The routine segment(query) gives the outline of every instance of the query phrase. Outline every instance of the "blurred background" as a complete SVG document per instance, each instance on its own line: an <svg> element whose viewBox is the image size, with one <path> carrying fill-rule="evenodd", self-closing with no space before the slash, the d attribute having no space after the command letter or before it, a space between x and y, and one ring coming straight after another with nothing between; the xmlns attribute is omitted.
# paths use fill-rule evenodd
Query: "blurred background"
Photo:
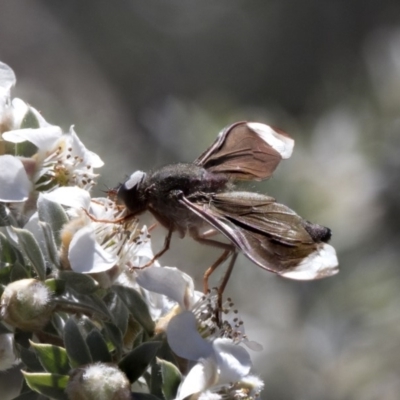
<svg viewBox="0 0 400 400"><path fill-rule="evenodd" d="M18 81L12 97L20 97L41 111L48 121L67 130L72 123L87 147L100 155L106 164L102 169L98 191L122 181L134 170L150 170L176 161L191 162L207 148L224 126L243 119L273 124L288 132L296 141L294 156L282 164L269 181L250 185L252 190L268 194L294 209L306 219L331 227L341 266L341 273L330 279L312 282L294 282L267 273L240 255L227 289L244 319L249 337L263 345L264 351L252 354L254 370L266 383L262 399L329 400L333 399L396 400L400 398L400 15L400 4L389 0L218 0L151 0L87 1L35 0L2 1L0 5L0 59L14 68ZM178 267L193 275L200 290L203 271L220 253L185 239L174 238L170 252L160 260L162 264ZM164 231L159 227L154 233L154 246L156 250L162 245Z"/></svg>

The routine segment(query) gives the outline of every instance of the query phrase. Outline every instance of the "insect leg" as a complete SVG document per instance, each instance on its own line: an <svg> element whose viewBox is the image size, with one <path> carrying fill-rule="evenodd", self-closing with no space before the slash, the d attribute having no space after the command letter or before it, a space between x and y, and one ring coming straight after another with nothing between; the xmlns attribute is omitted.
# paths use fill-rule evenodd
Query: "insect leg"
<svg viewBox="0 0 400 400"><path fill-rule="evenodd" d="M173 231L172 229L169 229L166 237L165 238L164 244L162 249L159 252L155 254L151 260L144 265L140 267L133 267L133 269L143 269L148 267L154 263L158 258L162 256L165 252L169 250L170 246L171 239Z"/></svg>
<svg viewBox="0 0 400 400"><path fill-rule="evenodd" d="M222 296L226 286L228 282L237 256L237 250L235 246L229 243L220 242L216 240L209 239L207 238L219 232L213 229L211 229L201 234L196 230L191 230L191 235L193 239L202 244L223 249L224 251L218 259L208 268L204 274L203 279L203 285L204 293L207 293L209 290L209 286L208 282L209 278L214 271L225 261L230 257L231 257L228 267L224 274L222 281L218 288L218 304L221 309L222 302Z"/></svg>

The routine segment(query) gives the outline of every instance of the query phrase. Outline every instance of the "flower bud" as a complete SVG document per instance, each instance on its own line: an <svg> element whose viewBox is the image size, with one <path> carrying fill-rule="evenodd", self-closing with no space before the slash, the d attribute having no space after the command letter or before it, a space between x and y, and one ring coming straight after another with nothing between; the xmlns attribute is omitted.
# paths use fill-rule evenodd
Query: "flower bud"
<svg viewBox="0 0 400 400"><path fill-rule="evenodd" d="M101 363L95 363L75 370L72 375L68 383L66 390L69 399L74 400L128 400L131 398L130 383L126 376L117 366Z"/></svg>
<svg viewBox="0 0 400 400"><path fill-rule="evenodd" d="M6 287L1 297L1 317L8 324L26 331L34 331L42 329L46 325L49 320L54 307L51 301L51 291L44 283L35 279L23 279L11 283Z"/></svg>

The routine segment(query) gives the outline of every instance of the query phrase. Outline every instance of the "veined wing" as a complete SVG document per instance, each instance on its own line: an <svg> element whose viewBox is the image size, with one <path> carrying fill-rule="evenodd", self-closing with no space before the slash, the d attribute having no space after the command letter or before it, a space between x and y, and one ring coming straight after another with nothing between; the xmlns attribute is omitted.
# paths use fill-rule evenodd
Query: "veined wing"
<svg viewBox="0 0 400 400"><path fill-rule="evenodd" d="M329 237L329 229L307 222L286 206L275 202L273 198L253 193L243 192L230 192L211 195L207 202L192 201L184 197L179 201L189 209L206 221L230 240L251 260L262 268L291 279L310 280L330 276L338 272L338 262L334 248L325 242Z"/></svg>
<svg viewBox="0 0 400 400"><path fill-rule="evenodd" d="M295 141L282 131L274 129L267 125L259 123L249 122L238 122L222 130L219 134L216 140L194 163L216 173L223 173L229 175L232 179L243 180L262 180L271 176L281 160L291 156Z"/></svg>

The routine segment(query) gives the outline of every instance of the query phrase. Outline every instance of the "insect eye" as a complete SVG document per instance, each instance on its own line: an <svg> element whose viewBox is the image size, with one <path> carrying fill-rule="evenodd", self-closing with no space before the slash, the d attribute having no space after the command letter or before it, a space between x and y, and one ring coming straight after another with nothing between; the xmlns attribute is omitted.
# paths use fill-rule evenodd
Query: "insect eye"
<svg viewBox="0 0 400 400"><path fill-rule="evenodd" d="M128 180L119 187L117 195L118 199L125 204L125 205L130 211L134 213L141 212L144 207L145 207L144 203L143 194L142 187L143 189L143 183L147 176L147 174L142 171L137 171L132 174Z"/></svg>

